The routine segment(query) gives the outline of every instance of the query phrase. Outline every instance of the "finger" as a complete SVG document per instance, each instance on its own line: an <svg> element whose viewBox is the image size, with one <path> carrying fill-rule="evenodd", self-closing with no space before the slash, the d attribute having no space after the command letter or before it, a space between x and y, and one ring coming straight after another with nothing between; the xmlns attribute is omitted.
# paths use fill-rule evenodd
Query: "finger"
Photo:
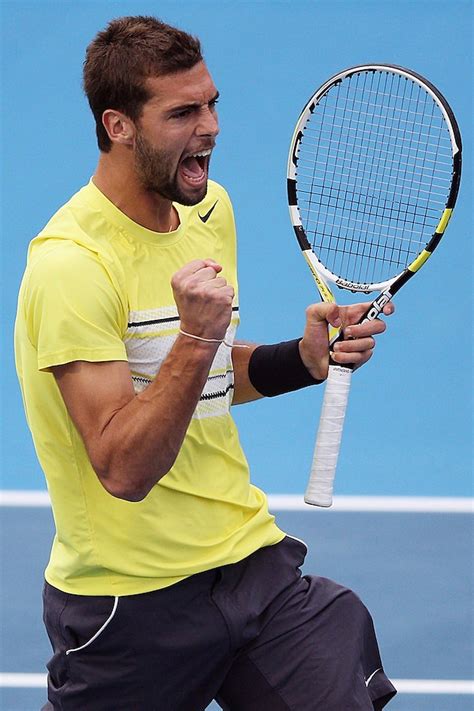
<svg viewBox="0 0 474 711"><path fill-rule="evenodd" d="M229 295L232 300L234 297L235 291L233 287L227 284L226 280L218 277L218 278L206 282L202 282L202 286L201 295L210 294L214 294L219 297L229 297Z"/></svg>
<svg viewBox="0 0 474 711"><path fill-rule="evenodd" d="M331 352L331 357L334 362L343 365L351 365L355 368L359 367L365 363L371 358L373 354L373 350L372 349L361 352L351 353L336 351Z"/></svg>
<svg viewBox="0 0 474 711"><path fill-rule="evenodd" d="M227 286L227 281L222 277L218 277L216 276L210 280L203 282L205 288L222 288Z"/></svg>
<svg viewBox="0 0 474 711"><path fill-rule="evenodd" d="M208 268L212 269L214 273L222 271L222 266L210 259L197 259L190 262L185 265L176 273L183 277L190 276L195 274L201 270Z"/></svg>
<svg viewBox="0 0 474 711"><path fill-rule="evenodd" d="M206 266L211 267L217 272L223 271L222 270L222 266L216 262L212 259L204 259L203 261L205 262Z"/></svg>
<svg viewBox="0 0 474 711"><path fill-rule="evenodd" d="M202 283L214 281L216 280L218 272L211 266L205 266L200 269L188 277L185 283L192 285L198 285Z"/></svg>
<svg viewBox="0 0 474 711"><path fill-rule="evenodd" d="M372 302L364 302L356 304L350 305L344 308L343 317L343 321L345 325L357 324L367 313L372 306ZM394 305L390 300L384 307L382 311L384 315L390 316L396 310Z"/></svg>
<svg viewBox="0 0 474 711"><path fill-rule="evenodd" d="M235 291L233 287L227 286L222 290L225 298L227 299L227 303L230 305L232 304L234 299L235 293Z"/></svg>
<svg viewBox="0 0 474 711"><path fill-rule="evenodd" d="M353 304L343 307L341 315L343 322L344 326L347 326L356 324L366 315L370 308L372 302L363 302L361 303Z"/></svg>
<svg viewBox="0 0 474 711"><path fill-rule="evenodd" d="M364 352L369 350L373 350L375 346L375 340L371 337L357 339L347 340L335 343L333 348L334 352L355 353L360 352Z"/></svg>
<svg viewBox="0 0 474 711"><path fill-rule="evenodd" d="M374 320L359 324L349 326L344 329L344 338L349 339L359 339L383 333L386 329L386 324L381 319L374 319Z"/></svg>
<svg viewBox="0 0 474 711"><path fill-rule="evenodd" d="M212 292L215 296L219 303L227 305L232 305L233 300L235 292L232 286L224 286Z"/></svg>

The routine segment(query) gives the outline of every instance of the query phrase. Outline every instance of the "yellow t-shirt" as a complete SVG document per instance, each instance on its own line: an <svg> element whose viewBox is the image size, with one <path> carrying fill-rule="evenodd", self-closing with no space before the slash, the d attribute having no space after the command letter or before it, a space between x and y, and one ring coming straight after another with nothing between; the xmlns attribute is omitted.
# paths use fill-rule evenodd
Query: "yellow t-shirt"
<svg viewBox="0 0 474 711"><path fill-rule="evenodd" d="M51 497L56 531L46 575L48 582L64 591L77 594L120 595L141 593L169 586L194 573L240 560L261 547L279 542L284 536L268 512L266 496L249 482L248 467L230 411L233 391L232 351L223 344L219 349L175 464L141 502L130 502L113 497L103 488L90 463L82 440L69 416L50 367L74 361L128 360L136 393L144 389L156 375L177 336L179 319L170 284L171 276L189 260L211 257L223 265L223 276L237 289L234 222L231 204L224 189L210 180L207 196L198 206L175 205L181 221L178 230L162 235L137 225L117 208L90 182L60 209L30 245L27 266L20 293L15 335L16 362L27 418ZM232 342L239 319L236 305L226 339Z"/></svg>

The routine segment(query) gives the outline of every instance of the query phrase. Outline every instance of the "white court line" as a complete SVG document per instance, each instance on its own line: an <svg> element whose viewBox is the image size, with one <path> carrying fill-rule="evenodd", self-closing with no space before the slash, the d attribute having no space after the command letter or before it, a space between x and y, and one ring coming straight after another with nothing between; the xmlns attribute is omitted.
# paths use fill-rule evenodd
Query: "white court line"
<svg viewBox="0 0 474 711"><path fill-rule="evenodd" d="M50 502L49 495L47 491L24 490L0 490L0 506L12 506L35 507L50 507Z"/></svg>
<svg viewBox="0 0 474 711"><path fill-rule="evenodd" d="M330 510L338 511L397 512L455 513L474 513L474 497L428 497L396 496L335 496L333 505ZM49 494L45 491L28 491L2 490L0 494L0 506L46 507L50 506ZM323 509L305 504L302 495L278 494L272 494L268 496L269 508L274 511L296 510L307 511Z"/></svg>
<svg viewBox="0 0 474 711"><path fill-rule="evenodd" d="M454 513L474 513L474 497L430 497L396 496L335 496L333 505L330 510L341 511L405 512ZM318 508L306 504L301 495L284 495L274 494L268 496L269 508L273 510L299 510L306 511Z"/></svg>
<svg viewBox="0 0 474 711"><path fill-rule="evenodd" d="M49 495L47 491L20 491L6 490L0 491L0 506L50 506L51 504L49 499Z"/></svg>
<svg viewBox="0 0 474 711"><path fill-rule="evenodd" d="M435 694L471 695L474 694L474 681L470 680L439 680L417 679L390 679L399 693L416 694L426 694L428 695Z"/></svg>
<svg viewBox="0 0 474 711"><path fill-rule="evenodd" d="M0 687L11 688L45 688L47 683L47 675L39 673L0 673Z"/></svg>
<svg viewBox="0 0 474 711"><path fill-rule="evenodd" d="M391 679L392 682L399 693L432 695L439 694L462 695L474 695L474 681L466 680L439 680L417 679ZM32 673L0 673L0 687L11 688L46 688L46 674Z"/></svg>

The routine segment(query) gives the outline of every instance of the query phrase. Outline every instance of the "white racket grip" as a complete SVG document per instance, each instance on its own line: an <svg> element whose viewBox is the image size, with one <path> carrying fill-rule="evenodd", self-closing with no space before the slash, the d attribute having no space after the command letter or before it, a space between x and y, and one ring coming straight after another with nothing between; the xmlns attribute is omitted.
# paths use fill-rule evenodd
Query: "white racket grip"
<svg viewBox="0 0 474 711"><path fill-rule="evenodd" d="M349 393L352 374L352 369L336 365L330 365L325 391L309 481L305 494L304 499L307 504L323 507L330 507L332 503L333 485L341 441L344 421Z"/></svg>

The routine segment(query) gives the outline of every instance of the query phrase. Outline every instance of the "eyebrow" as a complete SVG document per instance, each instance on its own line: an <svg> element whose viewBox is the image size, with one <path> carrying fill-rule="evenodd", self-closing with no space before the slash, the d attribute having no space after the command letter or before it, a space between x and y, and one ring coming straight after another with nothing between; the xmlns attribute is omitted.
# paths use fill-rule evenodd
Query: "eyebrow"
<svg viewBox="0 0 474 711"><path fill-rule="evenodd" d="M172 107L168 109L168 113L172 113L181 111L195 108L199 108L204 105L208 105L218 100L221 94L217 91L216 93L209 101L202 104L198 102L191 102L184 104Z"/></svg>

